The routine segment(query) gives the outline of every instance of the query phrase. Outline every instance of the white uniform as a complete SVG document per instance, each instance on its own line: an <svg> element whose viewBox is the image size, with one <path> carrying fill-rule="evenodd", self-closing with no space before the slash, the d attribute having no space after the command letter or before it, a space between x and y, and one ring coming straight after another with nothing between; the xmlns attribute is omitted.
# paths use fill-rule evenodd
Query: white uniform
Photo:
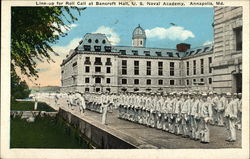
<svg viewBox="0 0 250 159"><path fill-rule="evenodd" d="M226 105L224 117L225 117L226 128L228 133L228 137L227 140L232 141L236 141L236 130L235 126L237 118L238 101L238 99L233 99L235 100L232 100Z"/></svg>
<svg viewBox="0 0 250 159"><path fill-rule="evenodd" d="M201 135L201 142L207 143L210 142L210 138L209 121L211 121L213 119L212 112L212 108L211 103L206 101L207 102L201 102L200 114L201 120L201 133L200 131Z"/></svg>

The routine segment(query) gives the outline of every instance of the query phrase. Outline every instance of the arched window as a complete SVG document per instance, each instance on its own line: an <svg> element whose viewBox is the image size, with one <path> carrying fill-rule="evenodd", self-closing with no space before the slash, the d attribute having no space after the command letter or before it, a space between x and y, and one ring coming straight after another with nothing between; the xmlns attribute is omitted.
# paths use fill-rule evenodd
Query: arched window
<svg viewBox="0 0 250 159"><path fill-rule="evenodd" d="M140 41L140 45L142 45L142 41Z"/></svg>

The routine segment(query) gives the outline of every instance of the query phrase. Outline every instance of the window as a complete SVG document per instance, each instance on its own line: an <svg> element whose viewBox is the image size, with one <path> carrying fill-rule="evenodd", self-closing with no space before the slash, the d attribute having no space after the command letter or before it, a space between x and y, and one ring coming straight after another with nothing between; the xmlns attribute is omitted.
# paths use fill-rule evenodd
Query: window
<svg viewBox="0 0 250 159"><path fill-rule="evenodd" d="M133 55L138 55L138 51L136 50L132 50Z"/></svg>
<svg viewBox="0 0 250 159"><path fill-rule="evenodd" d="M170 80L170 85L174 85L175 83L175 81L174 80Z"/></svg>
<svg viewBox="0 0 250 159"><path fill-rule="evenodd" d="M105 51L107 52L111 52L111 46L104 46Z"/></svg>
<svg viewBox="0 0 250 159"><path fill-rule="evenodd" d="M94 64L97 65L102 65L101 58L100 57L96 57L95 60Z"/></svg>
<svg viewBox="0 0 250 159"><path fill-rule="evenodd" d="M158 80L158 85L163 85L163 80Z"/></svg>
<svg viewBox="0 0 250 159"><path fill-rule="evenodd" d="M151 80L149 79L147 79L146 83L148 84L146 85L151 85Z"/></svg>
<svg viewBox="0 0 250 159"><path fill-rule="evenodd" d="M188 77L189 75L189 61L187 61L186 64L186 73Z"/></svg>
<svg viewBox="0 0 250 159"><path fill-rule="evenodd" d="M84 64L86 65L90 65L91 64L90 59L90 57L85 57L85 61Z"/></svg>
<svg viewBox="0 0 250 159"><path fill-rule="evenodd" d="M170 76L174 76L174 70L175 68L174 67L175 63L174 62L170 62Z"/></svg>
<svg viewBox="0 0 250 159"><path fill-rule="evenodd" d="M98 43L100 41L97 39L96 38L95 43Z"/></svg>
<svg viewBox="0 0 250 159"><path fill-rule="evenodd" d="M158 62L158 75L162 76L163 74L163 62Z"/></svg>
<svg viewBox="0 0 250 159"><path fill-rule="evenodd" d="M95 83L98 84L96 83L101 83L101 79L102 78L99 77L95 78Z"/></svg>
<svg viewBox="0 0 250 159"><path fill-rule="evenodd" d="M77 62L74 62L76 63L73 63L72 67L73 65L73 67L77 66Z"/></svg>
<svg viewBox="0 0 250 159"><path fill-rule="evenodd" d="M127 79L122 79L122 84L127 84Z"/></svg>
<svg viewBox="0 0 250 159"><path fill-rule="evenodd" d="M189 85L189 80L186 80L186 84Z"/></svg>
<svg viewBox="0 0 250 159"><path fill-rule="evenodd" d="M242 50L242 27L237 27L239 28L235 28L234 31L236 42L236 51L238 51Z"/></svg>
<svg viewBox="0 0 250 159"><path fill-rule="evenodd" d="M193 64L193 74L196 75L196 61L194 59Z"/></svg>
<svg viewBox="0 0 250 159"><path fill-rule="evenodd" d="M103 40L102 43L105 44L106 42L106 40Z"/></svg>
<svg viewBox="0 0 250 159"><path fill-rule="evenodd" d="M94 89L97 91L95 92L100 92L101 89L99 88Z"/></svg>
<svg viewBox="0 0 250 159"><path fill-rule="evenodd" d="M173 57L173 53L171 52L167 52L167 53L169 57Z"/></svg>
<svg viewBox="0 0 250 159"><path fill-rule="evenodd" d="M140 45L142 45L142 41L140 41Z"/></svg>
<svg viewBox="0 0 250 159"><path fill-rule="evenodd" d="M108 83L109 84L111 80L109 79L111 78L106 78L106 83Z"/></svg>
<svg viewBox="0 0 250 159"><path fill-rule="evenodd" d="M134 61L134 75L139 75L139 61Z"/></svg>
<svg viewBox="0 0 250 159"><path fill-rule="evenodd" d="M111 89L110 88L106 88L106 91L111 92Z"/></svg>
<svg viewBox="0 0 250 159"><path fill-rule="evenodd" d="M96 52L100 52L101 50L101 46L94 46L94 48Z"/></svg>
<svg viewBox="0 0 250 159"><path fill-rule="evenodd" d="M122 55L126 55L126 50L120 50L120 52Z"/></svg>
<svg viewBox="0 0 250 159"><path fill-rule="evenodd" d="M204 79L202 78L201 77L200 82L204 82Z"/></svg>
<svg viewBox="0 0 250 159"><path fill-rule="evenodd" d="M101 67L95 67L95 72L101 72Z"/></svg>
<svg viewBox="0 0 250 159"><path fill-rule="evenodd" d="M201 69L201 74L204 74L204 60L202 59L200 59Z"/></svg>
<svg viewBox="0 0 250 159"><path fill-rule="evenodd" d="M212 57L210 57L208 58L209 62L209 73L212 73L212 66L211 68L212 61Z"/></svg>
<svg viewBox="0 0 250 159"><path fill-rule="evenodd" d="M209 84L212 84L212 78L207 79L209 80Z"/></svg>
<svg viewBox="0 0 250 159"><path fill-rule="evenodd" d="M146 72L146 75L151 75L151 61L147 61L146 63L147 67L146 70L147 68Z"/></svg>
<svg viewBox="0 0 250 159"><path fill-rule="evenodd" d="M91 50L91 46L89 45L85 45L83 46L85 51L90 51Z"/></svg>
<svg viewBox="0 0 250 159"><path fill-rule="evenodd" d="M140 90L137 88L134 89L135 93L136 92Z"/></svg>
<svg viewBox="0 0 250 159"><path fill-rule="evenodd" d="M85 88L85 92L89 92L89 88Z"/></svg>
<svg viewBox="0 0 250 159"><path fill-rule="evenodd" d="M88 39L88 43L91 43L93 41L90 39Z"/></svg>
<svg viewBox="0 0 250 159"><path fill-rule="evenodd" d="M193 79L193 84L197 83L196 82L196 79Z"/></svg>
<svg viewBox="0 0 250 159"><path fill-rule="evenodd" d="M156 52L157 56L162 56L162 53L160 52Z"/></svg>
<svg viewBox="0 0 250 159"><path fill-rule="evenodd" d="M111 73L111 67L107 67L106 69L106 73Z"/></svg>
<svg viewBox="0 0 250 159"><path fill-rule="evenodd" d="M89 78L87 78L89 77L85 78L85 83L89 83Z"/></svg>
<svg viewBox="0 0 250 159"><path fill-rule="evenodd" d="M107 58L106 61L106 63L104 64L108 65L112 65L111 60L111 58Z"/></svg>
<svg viewBox="0 0 250 159"><path fill-rule="evenodd" d="M89 66L85 66L85 72L88 73L90 72L90 67Z"/></svg>
<svg viewBox="0 0 250 159"><path fill-rule="evenodd" d="M126 75L127 73L127 60L122 60L122 75Z"/></svg>
<svg viewBox="0 0 250 159"><path fill-rule="evenodd" d="M134 79L134 84L137 85L139 84L139 79Z"/></svg>
<svg viewBox="0 0 250 159"><path fill-rule="evenodd" d="M145 56L150 56L150 51L144 51Z"/></svg>

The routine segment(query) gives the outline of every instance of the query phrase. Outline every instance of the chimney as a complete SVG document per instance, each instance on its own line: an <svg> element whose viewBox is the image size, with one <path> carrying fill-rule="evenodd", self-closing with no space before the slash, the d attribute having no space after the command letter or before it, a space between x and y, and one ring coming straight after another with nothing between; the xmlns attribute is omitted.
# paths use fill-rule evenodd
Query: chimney
<svg viewBox="0 0 250 159"><path fill-rule="evenodd" d="M189 48L190 50L190 46L192 45L185 43L179 43L181 44L177 44L176 47L177 51L180 52L186 52Z"/></svg>

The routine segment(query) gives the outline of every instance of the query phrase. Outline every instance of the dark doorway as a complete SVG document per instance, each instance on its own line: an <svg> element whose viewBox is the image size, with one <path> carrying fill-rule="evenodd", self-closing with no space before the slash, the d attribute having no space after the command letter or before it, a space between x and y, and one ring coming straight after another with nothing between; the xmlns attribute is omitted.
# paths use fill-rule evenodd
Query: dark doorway
<svg viewBox="0 0 250 159"><path fill-rule="evenodd" d="M236 87L236 92L238 93L242 93L242 73L237 73L239 74L234 74L235 81Z"/></svg>

